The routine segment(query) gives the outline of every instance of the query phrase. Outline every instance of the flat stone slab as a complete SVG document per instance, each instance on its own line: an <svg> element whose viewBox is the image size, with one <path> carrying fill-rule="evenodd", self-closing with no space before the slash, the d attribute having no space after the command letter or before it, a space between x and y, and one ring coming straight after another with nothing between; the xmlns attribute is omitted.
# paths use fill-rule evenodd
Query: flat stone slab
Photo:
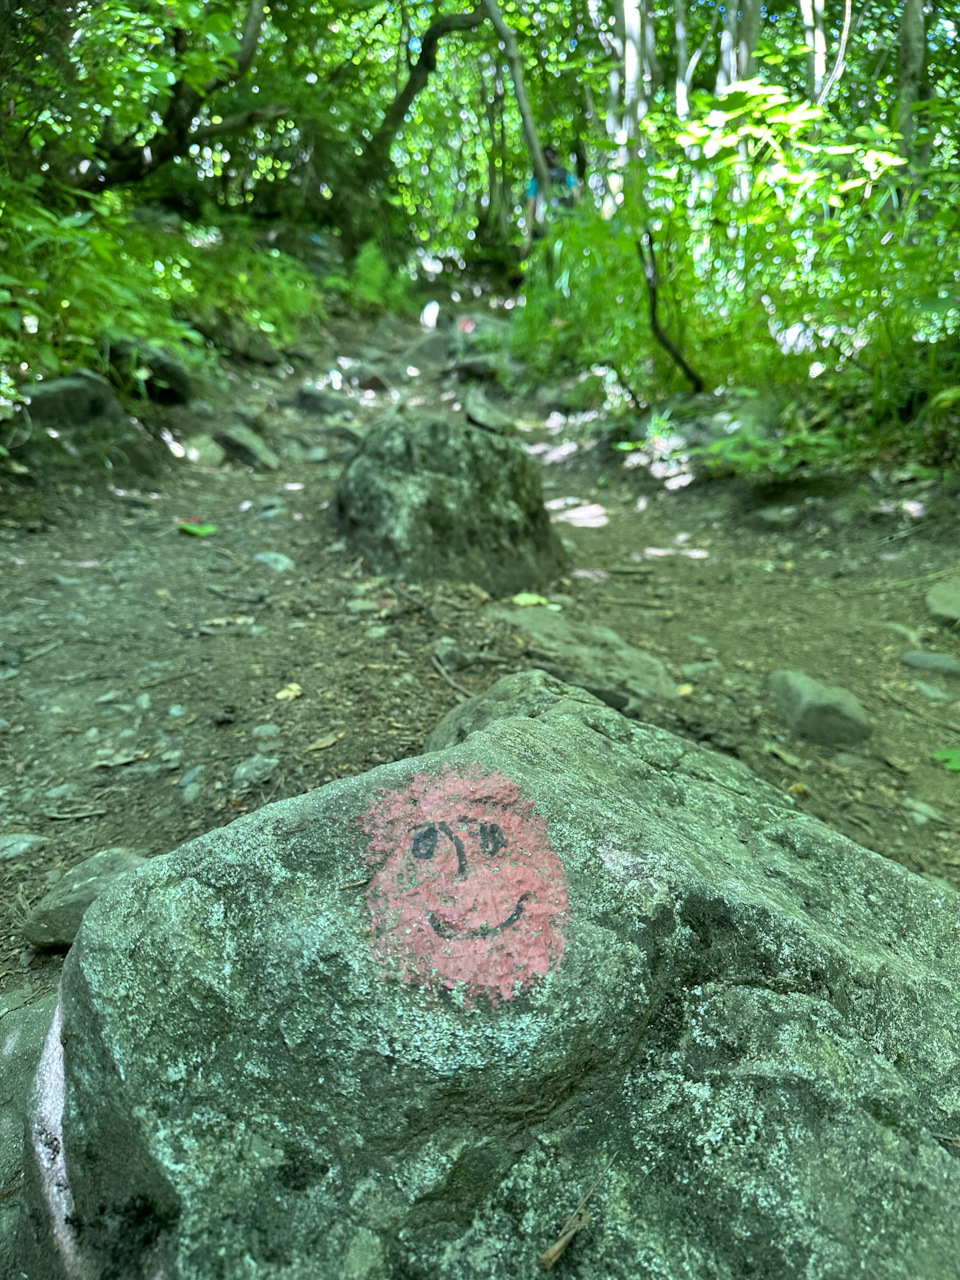
<svg viewBox="0 0 960 1280"><path fill-rule="evenodd" d="M960 1133L960 898L800 814L741 764L618 713L537 671L504 681L459 712L475 729L455 748L386 766L262 809L159 858L91 906L64 967L60 1000L38 1073L18 1262L31 1280L87 1275L173 1278L528 1280L593 1182L589 1224L570 1241L562 1267L580 1280L775 1277L779 1280L944 1280L960 1255L960 1163L950 1137Z"/></svg>
<svg viewBox="0 0 960 1280"><path fill-rule="evenodd" d="M550 673L569 683L579 685L625 714L642 717L644 704L652 698L674 700L677 696L675 683L662 662L654 656L628 643L613 629L572 619L565 612L534 604L530 606L496 606L491 613L528 638L528 652L531 658L542 663Z"/></svg>
<svg viewBox="0 0 960 1280"><path fill-rule="evenodd" d="M860 742L870 735L871 729L868 715L854 694L844 688L824 683L800 672L787 670L777 670L770 675L770 688L780 712L792 733L799 737L829 745L846 745Z"/></svg>
<svg viewBox="0 0 960 1280"><path fill-rule="evenodd" d="M934 651L923 650L908 652L901 657L901 662L914 669L927 671L951 678L960 678L960 660L950 655Z"/></svg>
<svg viewBox="0 0 960 1280"><path fill-rule="evenodd" d="M937 583L926 595L926 605L931 615L936 621L953 626L960 618L960 576Z"/></svg>
<svg viewBox="0 0 960 1280"><path fill-rule="evenodd" d="M99 852L67 871L53 889L34 906L25 920L23 930L26 942L39 949L56 949L69 947L73 942L85 912L92 902L118 880L144 864L147 859L126 847L113 847Z"/></svg>

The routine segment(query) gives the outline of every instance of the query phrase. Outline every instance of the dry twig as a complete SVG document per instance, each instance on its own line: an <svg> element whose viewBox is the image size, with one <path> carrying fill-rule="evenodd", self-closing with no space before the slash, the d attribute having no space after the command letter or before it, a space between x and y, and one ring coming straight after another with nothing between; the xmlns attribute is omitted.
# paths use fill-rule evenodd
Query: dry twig
<svg viewBox="0 0 960 1280"><path fill-rule="evenodd" d="M577 1233L588 1225L591 1216L584 1211L588 1201L605 1175L613 1165L617 1152L615 1152L599 1175L580 1199L577 1206L565 1223L556 1241L540 1255L538 1260L540 1268L545 1271L551 1270L559 1260Z"/></svg>
<svg viewBox="0 0 960 1280"><path fill-rule="evenodd" d="M437 656L433 654L432 659L432 664L441 676L454 690L468 698L472 698L474 694L454 680L449 674L447 670Z"/></svg>

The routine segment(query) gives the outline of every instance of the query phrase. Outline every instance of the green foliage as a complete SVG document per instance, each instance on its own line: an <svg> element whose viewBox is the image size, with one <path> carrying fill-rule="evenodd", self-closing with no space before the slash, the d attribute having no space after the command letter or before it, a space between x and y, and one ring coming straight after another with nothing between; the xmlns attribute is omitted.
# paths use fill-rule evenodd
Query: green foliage
<svg viewBox="0 0 960 1280"><path fill-rule="evenodd" d="M18 385L82 365L100 371L107 369L110 341L158 342L179 350L191 336L186 326L172 316L168 299L156 287L155 263L143 251L136 227L121 212L116 199L91 200L89 208L62 213L42 202L38 195L39 179L18 183L0 173L0 249L5 267L0 277L0 411L11 406Z"/></svg>
<svg viewBox="0 0 960 1280"><path fill-rule="evenodd" d="M374 241L368 241L363 244L349 269L327 276L323 282L324 288L343 297L353 307L362 312L377 314L387 311L401 312L410 310L412 306L409 276L391 266L379 245Z"/></svg>
<svg viewBox="0 0 960 1280"><path fill-rule="evenodd" d="M960 749L956 748L951 748L938 751L934 753L932 758L937 761L943 763L945 770L956 772L960 772Z"/></svg>
<svg viewBox="0 0 960 1280"><path fill-rule="evenodd" d="M809 399L820 400L816 379L834 377L859 397L849 423L783 424L775 439L740 433L704 448L707 458L751 475L785 476L797 463L823 470L854 451L862 455L888 448L891 422L900 427L928 399L930 420L956 412L956 336L960 327L960 280L952 238L958 174L933 169L926 176L926 194L902 198L896 138L880 124L846 131L809 104L791 103L782 91L753 81L718 99L700 96L694 118L680 124L667 108L643 120L645 157L614 178L623 189L603 213L587 209L558 225L530 269L527 302L514 329L518 353L538 370L605 364L614 368L637 402L652 403L688 386L684 373L653 329L647 264L654 259L658 325L709 389L733 384L803 386Z"/></svg>
<svg viewBox="0 0 960 1280"><path fill-rule="evenodd" d="M253 227L242 217L224 218L219 226L193 226L185 224L180 235L160 234L152 230L139 230L144 251L152 254L157 286L177 314L188 316L196 310L214 306L283 343L312 334L326 317L321 295L314 279L303 265L277 248L263 248Z"/></svg>
<svg viewBox="0 0 960 1280"><path fill-rule="evenodd" d="M85 201L88 207L65 213L50 208L38 196L38 179L18 183L0 173L0 249L4 256L0 279L0 445L15 456L35 455L42 443L22 425L27 419L13 411L32 380L84 367L117 377L114 353L125 349L145 357L151 348L162 349L192 365L209 359L206 343L192 326L191 317L220 308L283 343L310 333L324 318L323 304L315 282L303 266L275 249L262 249L250 224L235 219L219 227L196 228L176 222L154 226L128 213L118 194ZM83 456L107 460L114 445L125 445L115 436L100 440L93 433L84 443ZM134 398L143 389L137 359L124 365L120 392ZM69 441L60 445L83 460ZM133 444L138 433L133 429L126 443Z"/></svg>

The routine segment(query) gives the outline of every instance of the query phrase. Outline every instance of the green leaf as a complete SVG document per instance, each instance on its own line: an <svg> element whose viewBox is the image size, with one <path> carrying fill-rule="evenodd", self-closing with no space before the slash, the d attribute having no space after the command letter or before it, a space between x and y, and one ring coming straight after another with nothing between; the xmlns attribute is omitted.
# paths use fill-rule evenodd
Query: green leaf
<svg viewBox="0 0 960 1280"><path fill-rule="evenodd" d="M960 748L952 748L934 752L932 758L937 761L942 762L948 771L960 772Z"/></svg>
<svg viewBox="0 0 960 1280"><path fill-rule="evenodd" d="M211 536L218 531L218 526L210 523L200 524L188 522L178 522L177 527L180 532L197 537L206 537Z"/></svg>

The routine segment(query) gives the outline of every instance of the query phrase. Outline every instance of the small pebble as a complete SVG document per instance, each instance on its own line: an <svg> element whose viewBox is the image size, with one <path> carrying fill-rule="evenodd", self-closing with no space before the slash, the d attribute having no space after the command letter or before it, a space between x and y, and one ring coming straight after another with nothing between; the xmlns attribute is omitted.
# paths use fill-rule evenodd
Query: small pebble
<svg viewBox="0 0 960 1280"><path fill-rule="evenodd" d="M64 783L49 789L44 793L47 798L53 800L60 799L74 793L78 790L77 784L73 783Z"/></svg>
<svg viewBox="0 0 960 1280"><path fill-rule="evenodd" d="M252 736L259 739L273 738L279 736L281 731L278 725L272 722L266 722L255 726L252 731Z"/></svg>
<svg viewBox="0 0 960 1280"><path fill-rule="evenodd" d="M151 704L151 698L149 693L143 692L136 697L136 706L142 710L146 710L150 708Z"/></svg>
<svg viewBox="0 0 960 1280"><path fill-rule="evenodd" d="M914 651L904 654L901 658L901 663L912 668L932 672L948 677L960 677L960 661L950 655L934 651Z"/></svg>
<svg viewBox="0 0 960 1280"><path fill-rule="evenodd" d="M91 743L98 741L100 734L100 729L96 727L92 727L87 730L84 736L86 742Z"/></svg>
<svg viewBox="0 0 960 1280"><path fill-rule="evenodd" d="M185 789L195 783L205 769L205 765L200 764L187 771L182 777L179 782L180 787Z"/></svg>
<svg viewBox="0 0 960 1280"><path fill-rule="evenodd" d="M168 715L175 718L180 718L186 716L187 712L185 707L180 704L173 704L168 710Z"/></svg>
<svg viewBox="0 0 960 1280"><path fill-rule="evenodd" d="M192 805L200 797L202 789L198 782L192 782L182 789L181 797L182 803L186 806Z"/></svg>
<svg viewBox="0 0 960 1280"><path fill-rule="evenodd" d="M938 687L925 681L919 679L915 679L910 683L920 692L931 701L940 702L949 700L950 695Z"/></svg>
<svg viewBox="0 0 960 1280"><path fill-rule="evenodd" d="M259 553L253 557L253 563L261 563L278 572L291 572L295 567L295 562L288 556L281 553L267 551Z"/></svg>
<svg viewBox="0 0 960 1280"><path fill-rule="evenodd" d="M48 842L45 836L24 832L14 832L0 835L0 860L10 859L29 852L35 851Z"/></svg>
<svg viewBox="0 0 960 1280"><path fill-rule="evenodd" d="M260 754L256 754L237 765L234 771L232 780L235 788L241 788L263 784L269 780L280 763L279 758L267 758Z"/></svg>

